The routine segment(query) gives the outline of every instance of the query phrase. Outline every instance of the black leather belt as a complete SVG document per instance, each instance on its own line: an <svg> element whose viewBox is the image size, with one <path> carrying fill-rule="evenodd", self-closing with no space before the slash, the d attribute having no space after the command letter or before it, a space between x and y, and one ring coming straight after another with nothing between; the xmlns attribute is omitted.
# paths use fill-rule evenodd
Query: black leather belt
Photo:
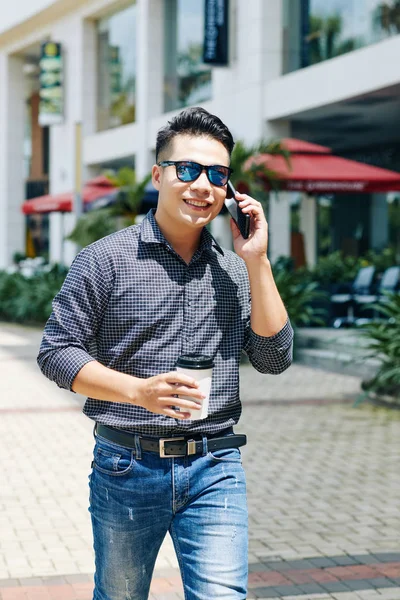
<svg viewBox="0 0 400 600"><path fill-rule="evenodd" d="M197 439L192 436L165 438L161 438L139 437L140 443L142 450L158 453L160 457L181 457L198 454L203 454L203 441L202 436L196 435ZM103 425L97 423L96 428L96 432L99 436L125 447L133 449L135 448L134 434L132 434ZM236 448L243 446L248 442L245 434L229 434L222 437L207 437L207 447L208 451L213 451L221 449Z"/></svg>

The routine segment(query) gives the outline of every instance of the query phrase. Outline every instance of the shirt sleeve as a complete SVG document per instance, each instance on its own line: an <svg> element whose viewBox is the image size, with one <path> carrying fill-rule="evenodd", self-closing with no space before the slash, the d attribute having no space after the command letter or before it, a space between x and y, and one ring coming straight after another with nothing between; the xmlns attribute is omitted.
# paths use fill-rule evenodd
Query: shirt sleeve
<svg viewBox="0 0 400 600"><path fill-rule="evenodd" d="M39 367L44 375L60 387L72 391L71 387L77 374L86 363L95 360L96 348L95 340L101 318L108 300L108 290L107 281L96 255L94 247L90 246L80 252L74 261L60 291L53 300L52 312L46 324L37 360Z"/></svg>
<svg viewBox="0 0 400 600"><path fill-rule="evenodd" d="M279 374L286 370L292 363L293 355L293 339L294 333L289 318L281 330L273 336L267 337L261 336L252 331L250 318L251 312L251 303L250 290L247 273L246 271L245 278L245 282L242 289L242 314L244 315L245 327L244 344L243 349L249 357L250 362L257 371L267 374Z"/></svg>
<svg viewBox="0 0 400 600"><path fill-rule="evenodd" d="M262 373L279 374L286 370L292 364L293 352L293 330L289 318L282 329L276 334L270 337L264 337L257 334L249 327L245 350L249 357L251 363L255 369Z"/></svg>

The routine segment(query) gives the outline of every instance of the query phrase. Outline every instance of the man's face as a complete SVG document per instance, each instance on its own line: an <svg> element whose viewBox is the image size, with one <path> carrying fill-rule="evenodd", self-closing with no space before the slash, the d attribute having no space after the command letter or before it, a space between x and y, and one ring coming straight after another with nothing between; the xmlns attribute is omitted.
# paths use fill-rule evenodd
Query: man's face
<svg viewBox="0 0 400 600"><path fill-rule="evenodd" d="M220 187L213 185L209 180L204 170L194 182L183 182L177 178L175 166L160 167L155 165L152 172L153 178L153 185L160 191L156 216L160 224L185 224L197 229L206 226L220 211L226 196L226 186ZM160 160L183 161L193 161L205 166L216 165L229 166L229 154L223 144L209 137L201 136L178 135L174 139L169 149L161 155Z"/></svg>

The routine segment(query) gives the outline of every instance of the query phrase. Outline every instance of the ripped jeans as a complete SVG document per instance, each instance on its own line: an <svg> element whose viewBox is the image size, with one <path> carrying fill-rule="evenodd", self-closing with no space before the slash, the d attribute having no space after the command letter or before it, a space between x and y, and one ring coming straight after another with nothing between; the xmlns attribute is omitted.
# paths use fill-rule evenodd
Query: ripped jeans
<svg viewBox="0 0 400 600"><path fill-rule="evenodd" d="M246 487L239 448L207 452L193 457L173 458L161 458L155 453L142 451L137 442L135 451L96 436L93 468L90 478L90 508L93 530L96 568L93 600L147 600L154 566L162 542L167 532L171 535L180 567L186 600L245 600L247 587L247 559L248 537Z"/></svg>

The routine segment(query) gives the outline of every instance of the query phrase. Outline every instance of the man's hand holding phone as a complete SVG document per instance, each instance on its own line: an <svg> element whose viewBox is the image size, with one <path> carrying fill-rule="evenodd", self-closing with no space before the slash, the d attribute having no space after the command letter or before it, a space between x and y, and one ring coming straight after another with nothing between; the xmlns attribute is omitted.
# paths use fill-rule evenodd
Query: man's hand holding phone
<svg viewBox="0 0 400 600"><path fill-rule="evenodd" d="M227 186L227 196L225 201L225 205L232 217L231 226L234 248L236 253L247 262L260 258L266 258L268 242L268 226L261 203L248 195L237 192L229 180Z"/></svg>
<svg viewBox="0 0 400 600"><path fill-rule="evenodd" d="M235 222L243 238L246 239L249 237L250 231L250 222L251 218L249 214L245 214L241 209L236 198L236 191L232 183L228 179L227 188L227 193L225 203L225 205L231 216Z"/></svg>

